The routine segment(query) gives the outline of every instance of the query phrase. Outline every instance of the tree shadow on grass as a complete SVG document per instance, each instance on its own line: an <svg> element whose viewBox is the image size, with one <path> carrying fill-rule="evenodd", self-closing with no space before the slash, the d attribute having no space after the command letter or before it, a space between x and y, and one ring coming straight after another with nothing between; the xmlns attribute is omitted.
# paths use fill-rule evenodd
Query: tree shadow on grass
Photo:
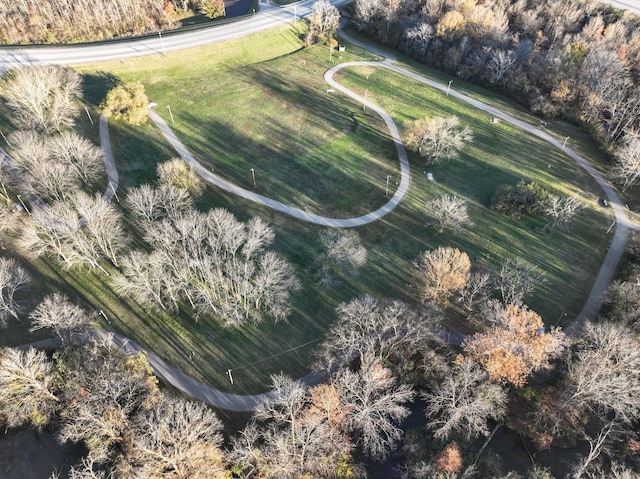
<svg viewBox="0 0 640 479"><path fill-rule="evenodd" d="M121 83L121 80L116 76L111 73L103 71L97 71L96 73L83 74L83 82L82 86L84 99L91 104L98 106L105 98L109 90Z"/></svg>

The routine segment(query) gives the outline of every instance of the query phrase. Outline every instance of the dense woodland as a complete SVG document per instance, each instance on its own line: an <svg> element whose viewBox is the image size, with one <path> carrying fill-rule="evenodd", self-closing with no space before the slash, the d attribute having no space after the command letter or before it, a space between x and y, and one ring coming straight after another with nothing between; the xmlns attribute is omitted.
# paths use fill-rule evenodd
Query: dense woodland
<svg viewBox="0 0 640 479"><path fill-rule="evenodd" d="M1 0L0 5L0 44L69 43L107 39L115 37L138 35L172 27L175 23L176 14L190 10L203 13L211 18L222 15L222 8L218 0L100 0L82 1L48 0L35 1L27 0Z"/></svg>

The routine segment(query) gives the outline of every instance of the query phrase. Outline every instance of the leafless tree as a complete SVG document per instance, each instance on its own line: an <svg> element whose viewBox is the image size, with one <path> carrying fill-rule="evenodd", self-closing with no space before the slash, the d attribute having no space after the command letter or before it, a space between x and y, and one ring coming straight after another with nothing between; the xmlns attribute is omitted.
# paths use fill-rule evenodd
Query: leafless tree
<svg viewBox="0 0 640 479"><path fill-rule="evenodd" d="M435 437L441 440L446 440L458 434L464 436L467 440L482 435L487 436L489 432L488 420L498 421L506 414L507 398L505 390L499 385L488 381L488 374L472 360L465 358L455 364L450 374L444 376L442 381L423 393L422 396L426 402L426 413L429 425L434 431Z"/></svg>
<svg viewBox="0 0 640 479"><path fill-rule="evenodd" d="M330 370L337 364L340 365L357 357L366 369L377 363L385 364L392 355L398 355L406 351L422 350L428 341L438 341L437 334L440 318L433 312L419 313L408 305L398 300L380 303L370 296L364 297L339 305L337 309L338 318L327 334L319 353L322 364Z"/></svg>
<svg viewBox="0 0 640 479"><path fill-rule="evenodd" d="M305 44L308 46L320 42L327 41L335 32L339 25L340 19L340 14L338 9L327 0L317 0L313 5L313 13L308 17L309 27L305 39Z"/></svg>
<svg viewBox="0 0 640 479"><path fill-rule="evenodd" d="M80 95L81 87L81 79L78 73L70 69L53 65L14 69L7 74L8 80L3 89L3 93L13 113L12 117L16 123L26 129L34 129L46 133L50 133L72 127L79 109L76 98Z"/></svg>
<svg viewBox="0 0 640 479"><path fill-rule="evenodd" d="M594 412L605 418L611 413L621 422L628 423L640 417L640 344L630 329L623 325L605 321L597 323L587 323L584 334L576 352L569 362L566 389L560 400L561 408L574 417L589 411Z"/></svg>
<svg viewBox="0 0 640 479"><path fill-rule="evenodd" d="M507 259L494 276L494 287L499 293L502 300L505 304L521 304L525 297L536 289L540 284L544 282L544 275L538 268L520 257Z"/></svg>
<svg viewBox="0 0 640 479"><path fill-rule="evenodd" d="M640 276L637 276L629 281L614 280L608 287L605 297L605 302L611 309L611 315L614 320L622 322L635 329L639 326L638 321L640 318Z"/></svg>
<svg viewBox="0 0 640 479"><path fill-rule="evenodd" d="M133 444L133 461L135 473L145 478L200 479L212 479L229 477L224 470L222 452L220 448L222 441L222 424L213 411L202 403L164 397L150 409L141 413L136 421L136 434Z"/></svg>
<svg viewBox="0 0 640 479"><path fill-rule="evenodd" d="M147 405L152 404L157 393L157 382L144 355L127 356L108 338L104 340L91 341L81 346L62 350L60 356L64 384L62 395L65 405L59 437L61 442L76 442L83 441L89 449L90 457L99 462L105 462L113 458L115 449L123 445L131 432L133 416Z"/></svg>
<svg viewBox="0 0 640 479"><path fill-rule="evenodd" d="M44 353L31 348L25 351L12 348L7 348L0 351L0 413L4 418L8 427L12 428L27 424L40 429L48 423L59 405L59 399L55 390L55 382L56 376L53 365Z"/></svg>
<svg viewBox="0 0 640 479"><path fill-rule="evenodd" d="M98 176L103 170L102 150L91 143L90 141L74 132L65 132L60 135L53 136L48 140L46 146L49 150L53 161L61 163L70 167L82 181L84 184L89 185L96 180Z"/></svg>
<svg viewBox="0 0 640 479"><path fill-rule="evenodd" d="M342 461L343 467L348 465L348 457L352 447L345 430L345 410L337 390L329 385L319 386L308 392L301 383L281 375L273 377L273 392L258 408L252 421L233 442L233 448L230 455L231 461L242 469L242 477L253 478L263 477L271 479L291 479L306 476L322 479L336 477L338 465Z"/></svg>
<svg viewBox="0 0 640 479"><path fill-rule="evenodd" d="M407 141L407 145L416 151L422 156L426 158L429 163L437 163L444 159L452 159L457 157L459 150L461 150L465 143L471 142L473 138L472 130L467 127L461 127L459 119L455 115L447 118L441 117L419 119L413 124L408 133Z"/></svg>
<svg viewBox="0 0 640 479"><path fill-rule="evenodd" d="M321 270L321 277L320 281L322 285L329 286L336 282L336 271L344 273L348 275L356 275L359 269L366 263L367 257L367 252L366 247L362 246L359 234L354 230L338 230L333 229L323 231L319 237L324 248Z"/></svg>
<svg viewBox="0 0 640 479"><path fill-rule="evenodd" d="M505 81L516 65L516 57L515 52L510 50L497 49L492 52L490 61L487 66L489 74L489 81L492 83L501 83Z"/></svg>
<svg viewBox="0 0 640 479"><path fill-rule="evenodd" d="M106 203L98 196L93 199L83 193L76 193L67 201L58 201L34 210L24 225L21 243L27 253L35 257L46 255L52 255L60 260L64 266L68 268L78 265L104 270L100 263L101 258L105 257L117 265L117 257L125 243L125 236L120 223L119 215L115 207Z"/></svg>
<svg viewBox="0 0 640 479"><path fill-rule="evenodd" d="M611 171L611 176L614 181L621 186L624 192L630 187L636 185L640 182L640 134L637 132L629 132L625 137L624 143L618 150L616 157L616 161Z"/></svg>
<svg viewBox="0 0 640 479"><path fill-rule="evenodd" d="M80 465L72 466L69 472L69 479L110 479L108 472L99 469L99 464L96 465L96 460L90 456L83 458ZM59 479L59 476L51 477L48 479Z"/></svg>
<svg viewBox="0 0 640 479"><path fill-rule="evenodd" d="M47 328L52 329L63 345L72 344L74 335L86 331L90 324L91 318L83 309L69 301L67 297L59 293L55 293L45 297L43 301L30 313L31 325L30 331L34 331Z"/></svg>
<svg viewBox="0 0 640 479"><path fill-rule="evenodd" d="M124 231L120 214L117 208L112 204L106 201L98 194L92 197L82 192L75 192L70 199L71 206L77 211L81 218L80 222L82 231L77 234L86 235L103 257L107 258L114 266L119 267L118 259L127 245L128 239Z"/></svg>
<svg viewBox="0 0 640 479"><path fill-rule="evenodd" d="M454 232L458 232L471 223L467 211L467 203L461 198L445 194L438 198L430 201L426 203L426 212L430 223L437 228L440 233L449 230Z"/></svg>
<svg viewBox="0 0 640 479"><path fill-rule="evenodd" d="M460 293L462 302L468 310L472 310L474 306L485 301L488 298L491 291L491 277L490 273L478 271L472 273L467 283Z"/></svg>
<svg viewBox="0 0 640 479"><path fill-rule="evenodd" d="M456 249L448 247L440 247L431 251L425 251L416 262L416 274L417 284L423 302L433 302L439 304L445 304L454 293L462 290L469 280L471 263L467 254Z"/></svg>
<svg viewBox="0 0 640 479"><path fill-rule="evenodd" d="M157 173L160 183L168 184L186 190L193 198L197 198L202 195L205 186L203 181L195 172L191 166L186 163L182 158L173 158L158 165L157 169Z"/></svg>
<svg viewBox="0 0 640 479"><path fill-rule="evenodd" d="M122 268L122 275L115 280L120 294L135 294L140 300L153 302L164 309L176 309L181 299L187 300L197 315L213 314L228 325L237 325L247 320L257 322L268 316L278 320L285 319L289 311L289 293L299 287L291 266L282 258L267 249L274 237L272 229L258 218L245 223L239 222L228 210L216 209L204 213L188 208L183 210L177 209L160 222L147 224L145 238L155 249L148 254L134 252L127 256Z"/></svg>
<svg viewBox="0 0 640 479"><path fill-rule="evenodd" d="M71 165L67 163L53 160L51 154L51 148L46 138L41 136L36 131L19 131L11 135L11 143L16 146L11 151L14 165L20 172L23 180L38 194L41 199L52 200L60 200L66 197L70 191L76 190L78 184L77 177Z"/></svg>
<svg viewBox="0 0 640 479"><path fill-rule="evenodd" d="M565 226L573 219L576 214L583 206L580 200L577 196L565 197L561 197L557 195L551 195L549 198L545 208L545 213L549 218L549 222L546 226L546 229L551 229L556 226Z"/></svg>
<svg viewBox="0 0 640 479"><path fill-rule="evenodd" d="M21 308L15 294L22 290L30 283L31 279L27 271L13 258L0 258L0 327L4 326L9 317L17 318Z"/></svg>
<svg viewBox="0 0 640 479"><path fill-rule="evenodd" d="M374 364L361 368L357 373L347 369L340 370L334 379L349 411L347 420L348 428L356 434L357 443L372 459L382 461L394 450L402 435L401 422L411 413L405 404L413 399L415 394L411 386L405 385L396 386L396 381L390 371L379 364Z"/></svg>
<svg viewBox="0 0 640 479"><path fill-rule="evenodd" d="M421 24L411 28L405 32L405 36L407 44L407 50L416 54L419 58L423 57L434 34L432 26L427 23L421 23ZM355 5L359 5L363 2L359 1Z"/></svg>

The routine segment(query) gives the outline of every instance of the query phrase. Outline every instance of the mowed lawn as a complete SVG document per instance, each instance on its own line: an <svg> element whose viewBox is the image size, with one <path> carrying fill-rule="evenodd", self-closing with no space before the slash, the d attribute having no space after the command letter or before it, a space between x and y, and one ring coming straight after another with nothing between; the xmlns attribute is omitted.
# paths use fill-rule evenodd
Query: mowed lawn
<svg viewBox="0 0 640 479"><path fill-rule="evenodd" d="M196 321L184 313L169 316L112 293L107 277L81 271L62 272L60 283L92 307L106 313L113 326L195 377L230 392L251 393L266 390L270 375L281 371L296 377L308 372L313 363L313 349L334 319L334 306L364 294L402 299L416 304L417 292L412 284L413 261L422 251L446 244L467 251L475 267L497 267L508 258L522 257L545 272L546 283L525 301L550 324L566 324L581 308L611 239L609 211L597 207L598 187L561 152L503 122L494 125L486 115L442 94L380 68L349 68L337 77L342 83L374 100L391 114L404 133L410 122L423 116L456 115L474 131L475 139L457 160L429 167L417 156L411 156L412 181L410 191L398 208L381 220L358 229L369 252L369 261L357 278L346 278L333 289L320 289L317 276L321 229L210 188L197 206L201 208L226 207L243 221L258 214L271 224L276 232L275 249L293 263L303 286L293 297L290 321L225 330L212 318ZM158 111L170 122L169 107L179 136L204 164L235 183L252 188L250 168L256 169L257 192L321 214L348 218L384 205L386 176L390 177L391 195L399 178L398 160L383 123L376 115L338 93L328 93L322 75L331 65L326 46L302 49L299 34L289 26L218 45L153 57L83 67L89 100L96 104L115 80L142 80ZM535 180L554 192L582 195L585 206L570 229L542 233L543 219L515 222L490 210L490 200L497 186L521 181ZM120 199L125 200L127 188L154 181L156 164L176 154L151 124L135 129L112 121L110 129L121 180ZM460 235L438 234L425 223L424 202L447 192L468 199L473 225ZM478 327L457 311L446 311L445 328L469 332ZM368 60L372 57L350 45L335 61ZM234 385L230 385L226 370L233 369ZM426 172L432 172L436 181L427 181Z"/></svg>

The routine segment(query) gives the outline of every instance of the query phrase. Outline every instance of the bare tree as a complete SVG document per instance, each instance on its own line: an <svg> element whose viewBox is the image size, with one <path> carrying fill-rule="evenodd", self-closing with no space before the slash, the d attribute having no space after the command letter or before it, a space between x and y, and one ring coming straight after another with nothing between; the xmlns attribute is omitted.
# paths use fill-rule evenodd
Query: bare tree
<svg viewBox="0 0 640 479"><path fill-rule="evenodd" d="M347 420L348 428L356 434L357 442L368 455L375 460L382 461L394 450L402 435L401 422L411 413L405 404L413 399L415 394L411 386L405 385L396 386L396 381L389 370L378 364L372 364L356 372L346 369L339 371L334 379L349 411Z"/></svg>
<svg viewBox="0 0 640 479"><path fill-rule="evenodd" d="M487 436L489 432L488 420L498 421L506 414L507 396L505 391L500 385L488 381L488 376L485 371L470 359L466 358L456 362L450 374L445 375L442 381L423 393L422 396L426 402L426 411L429 427L433 429L436 438L440 440L447 440L458 433L468 440L481 435Z"/></svg>
<svg viewBox="0 0 640 479"><path fill-rule="evenodd" d="M335 366L359 358L362 365L367 368L376 363L385 364L392 355L398 355L404 352L419 350L425 347L428 341L438 341L436 333L441 320L432 312L419 313L406 304L398 300L380 303L370 296L365 296L359 299L339 305L337 309L338 318L328 333L320 349L321 362L330 370Z"/></svg>
<svg viewBox="0 0 640 479"><path fill-rule="evenodd" d="M41 136L36 131L18 131L10 136L12 145L16 145L12 150L13 165L20 171L22 179L38 194L41 199L52 200L61 200L78 187L77 177L72 167L69 163L54 161L51 155L51 149L47 139Z"/></svg>
<svg viewBox="0 0 640 479"><path fill-rule="evenodd" d="M543 272L533 265L520 257L516 257L505 261L494 277L494 288L498 291L503 302L507 304L521 304L525 297L536 289L544 280Z"/></svg>
<svg viewBox="0 0 640 479"><path fill-rule="evenodd" d="M640 276L637 276L629 281L623 281L615 280L609 286L604 300L611 310L611 315L614 320L622 322L635 329L639 326L638 321L640 318Z"/></svg>
<svg viewBox="0 0 640 479"><path fill-rule="evenodd" d="M549 218L549 222L545 228L547 229L551 229L556 226L565 226L573 219L576 214L583 206L578 197L574 195L570 197L561 197L557 195L551 195L545 207L545 213Z"/></svg>
<svg viewBox="0 0 640 479"><path fill-rule="evenodd" d="M8 427L12 428L27 424L40 429L48 423L59 405L59 399L55 390L55 381L56 377L53 365L48 359L45 353L30 348L25 351L12 348L6 348L0 352L0 413L4 418Z"/></svg>
<svg viewBox="0 0 640 479"><path fill-rule="evenodd" d="M437 163L444 159L452 159L457 157L464 144L472 141L473 137L471 129L467 127L461 127L459 119L454 116L443 118L445 117L425 118L416 120L409 130L407 140L407 145L416 151L430 163Z"/></svg>
<svg viewBox="0 0 640 479"><path fill-rule="evenodd" d="M34 331L47 328L52 329L63 345L72 344L74 335L86 331L90 324L91 319L87 313L80 307L70 302L67 297L59 293L55 293L45 297L43 301L31 312L30 317L32 325L29 331Z"/></svg>
<svg viewBox="0 0 640 479"><path fill-rule="evenodd" d="M117 208L112 204L106 201L98 194L92 197L82 192L76 192L70 199L71 206L77 211L81 218L82 231L77 233L86 235L103 257L107 258L114 266L118 267L118 258L127 246L128 240L123 228L121 216Z"/></svg>
<svg viewBox="0 0 640 479"><path fill-rule="evenodd" d="M440 247L431 251L425 251L416 262L416 277L422 302L431 302L445 305L454 292L462 290L469 280L471 264L468 255L456 249L448 247Z"/></svg>
<svg viewBox="0 0 640 479"><path fill-rule="evenodd" d="M82 181L85 185L89 185L96 180L98 176L103 170L103 155L102 150L91 143L90 141L74 132L65 132L58 136L53 136L48 140L46 145L50 152L53 161L59 162L70 167Z"/></svg>
<svg viewBox="0 0 640 479"><path fill-rule="evenodd" d="M136 434L133 444L133 456L134 470L144 478L203 479L227 478L228 474L224 470L222 452L220 448L222 441L222 424L213 411L202 403L191 402L183 399L162 398L150 410L142 412L136 422Z"/></svg>
<svg viewBox="0 0 640 479"><path fill-rule="evenodd" d="M340 19L340 14L337 8L331 4L328 0L317 0L313 5L313 13L308 17L309 27L305 39L305 45L309 46L317 43L326 41L333 36L339 25Z"/></svg>
<svg viewBox="0 0 640 479"><path fill-rule="evenodd" d="M614 182L621 185L623 191L625 191L630 187L638 184L640 180L640 134L637 132L629 132L625 137L624 143L618 150L616 156L616 161L611 171L611 176Z"/></svg>
<svg viewBox="0 0 640 479"><path fill-rule="evenodd" d="M494 326L486 332L475 334L466 338L462 343L463 351L484 367L489 374L491 380L509 383L521 388L526 382L527 376L534 371L550 367L550 360L561 354L564 349L566 341L565 335L557 328L553 328L547 333L540 316L525 306L509 304L503 305L496 301L489 303L487 311Z"/></svg>
<svg viewBox="0 0 640 479"><path fill-rule="evenodd" d="M90 456L98 462L105 462L113 459L116 449L124 445L132 428L132 419L134 415L157 400L157 382L144 355L126 356L109 338L103 340L91 341L81 346L62 350L59 358L64 384L62 394L65 405L59 437L61 442L76 442L83 441L89 450Z"/></svg>
<svg viewBox="0 0 640 479"><path fill-rule="evenodd" d="M60 260L64 266L68 268L78 265L104 270L100 263L102 257L107 258L117 265L117 257L125 243L125 238L116 208L105 202L98 196L93 199L83 193L76 193L67 201L60 201L35 209L24 224L21 244L27 253L35 257L46 255L52 255Z"/></svg>
<svg viewBox="0 0 640 479"><path fill-rule="evenodd" d="M6 325L6 321L11 317L17 318L21 308L15 294L22 290L30 283L31 279L27 271L13 258L0 258L0 327Z"/></svg>
<svg viewBox="0 0 640 479"><path fill-rule="evenodd" d="M568 364L568 373L565 391L560 400L561 408L573 417L577 417L586 412L594 412L606 419L612 412L619 422L630 423L640 416L640 344L630 329L624 325L603 321L598 323L588 323L585 328L583 337L575 354Z"/></svg>
<svg viewBox="0 0 640 479"><path fill-rule="evenodd" d="M359 234L354 230L338 230L333 229L323 231L319 237L324 248L321 270L321 284L327 286L334 284L337 280L335 276L338 271L351 276L356 275L359 269L366 263L367 257L367 252L366 247L362 246Z"/></svg>
<svg viewBox="0 0 640 479"><path fill-rule="evenodd" d="M160 183L169 184L187 191L193 198L197 198L202 195L205 186L203 181L195 172L191 166L186 163L182 158L173 158L160 164L157 166L157 173Z"/></svg>
<svg viewBox="0 0 640 479"><path fill-rule="evenodd" d="M47 133L58 131L74 126L76 116L79 110L76 97L80 96L81 86L81 79L78 73L70 69L53 65L13 69L6 75L8 79L3 89L3 93L13 113L12 117L16 123L26 129L33 129Z"/></svg>
<svg viewBox="0 0 640 479"><path fill-rule="evenodd" d="M136 294L140 300L151 301L164 309L176 309L181 300L187 300L197 315L213 314L227 325L237 325L247 320L258 322L266 316L279 320L285 319L289 311L289 294L300 286L291 267L283 258L266 249L275 237L272 229L258 218L245 223L240 222L227 210L215 209L203 214L191 208L181 210L177 208L159 223L151 223L146 226L145 239L155 248L150 254L132 252L123 262L122 275L115 280L120 294Z"/></svg>
<svg viewBox="0 0 640 479"><path fill-rule="evenodd" d="M426 212L430 223L437 228L440 233L449 230L454 232L458 232L466 226L470 225L470 220L468 215L466 202L461 198L444 194L444 195L426 203Z"/></svg>
<svg viewBox="0 0 640 479"><path fill-rule="evenodd" d="M330 385L319 386L307 392L301 383L281 375L272 377L274 390L258 408L252 421L233 442L233 449L230 455L232 462L242 470L242 477L255 478L292 479L307 476L317 478L328 479L336 477L339 469L346 472L353 468L349 464L349 456L352 446L346 432L346 413L342 401L336 388Z"/></svg>
<svg viewBox="0 0 640 479"><path fill-rule="evenodd" d="M469 280L465 286L460 292L461 300L467 309L472 310L475 305L485 302L489 296L491 288L491 277L489 273L483 272L473 272L470 277Z"/></svg>

